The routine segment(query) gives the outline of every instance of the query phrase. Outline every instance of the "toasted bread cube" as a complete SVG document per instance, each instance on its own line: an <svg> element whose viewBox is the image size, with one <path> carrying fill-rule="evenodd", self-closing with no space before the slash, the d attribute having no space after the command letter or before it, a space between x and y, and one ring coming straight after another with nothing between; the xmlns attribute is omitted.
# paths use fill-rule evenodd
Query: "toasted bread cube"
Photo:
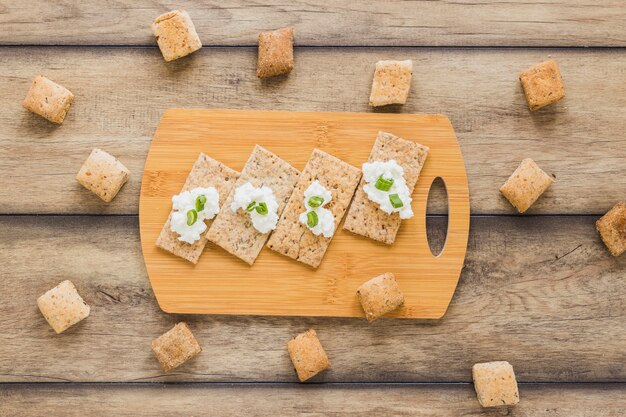
<svg viewBox="0 0 626 417"><path fill-rule="evenodd" d="M156 18L152 25L153 32L165 61L172 61L188 55L202 48L202 44L199 38L194 25L188 13L182 10L175 10L166 13Z"/></svg>
<svg viewBox="0 0 626 417"><path fill-rule="evenodd" d="M52 122L59 124L63 123L65 117L74 99L74 95L68 90L62 86L42 76L36 76L33 80L27 95L22 104L24 108Z"/></svg>
<svg viewBox="0 0 626 417"><path fill-rule="evenodd" d="M42 314L47 321L58 335L70 327L88 317L90 313L90 308L81 297L78 293L73 283L69 280L65 280L41 296L37 300L37 304Z"/></svg>
<svg viewBox="0 0 626 417"><path fill-rule="evenodd" d="M475 364L472 369L472 376L479 403L484 407L511 406L519 403L519 396L517 383L512 365L505 361L494 361L496 362L481 363Z"/></svg>
<svg viewBox="0 0 626 417"><path fill-rule="evenodd" d="M396 309L404 303L404 297L393 273L385 273L370 280L361 285L357 290L357 295L364 311L369 322L372 322L384 315Z"/></svg>
<svg viewBox="0 0 626 417"><path fill-rule="evenodd" d="M626 251L626 202L619 202L601 218L596 223L596 228L609 251L614 256L618 256Z"/></svg>
<svg viewBox="0 0 626 417"><path fill-rule="evenodd" d="M167 332L151 342L151 348L164 371L169 372L178 367L192 358L199 354L202 350L187 324L183 322L180 322Z"/></svg>
<svg viewBox="0 0 626 417"><path fill-rule="evenodd" d="M294 67L293 44L293 28L289 27L272 31L260 33L258 39L258 53L257 76L260 78L266 78L278 75L290 73Z"/></svg>
<svg viewBox="0 0 626 417"><path fill-rule="evenodd" d="M532 159L528 158L523 160L519 166L499 190L519 212L523 213L554 183L554 179L547 174L542 170L538 166Z"/></svg>
<svg viewBox="0 0 626 417"><path fill-rule="evenodd" d="M395 104L405 104L410 90L413 67L412 60L398 61L384 61L377 61L370 96L369 105L374 107Z"/></svg>
<svg viewBox="0 0 626 417"><path fill-rule="evenodd" d="M130 172L123 164L114 157L106 152L96 148L91 153L82 166L75 179L87 189L100 197L103 201L108 202L112 201L122 187L128 180Z"/></svg>
<svg viewBox="0 0 626 417"><path fill-rule="evenodd" d="M290 357L301 383L311 378L320 372L329 368L330 363L326 354L318 338L315 330L311 329L296 336L288 342L288 350Z"/></svg>
<svg viewBox="0 0 626 417"><path fill-rule="evenodd" d="M564 86L557 63L553 60L549 60L532 67L521 73L519 77L530 109L532 111L539 109L555 102L565 97Z"/></svg>

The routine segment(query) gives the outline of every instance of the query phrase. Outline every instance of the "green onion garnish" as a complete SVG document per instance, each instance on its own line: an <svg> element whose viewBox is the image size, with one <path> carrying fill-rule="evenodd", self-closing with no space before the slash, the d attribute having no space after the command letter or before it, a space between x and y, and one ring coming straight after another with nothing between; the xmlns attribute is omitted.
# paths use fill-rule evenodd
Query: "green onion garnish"
<svg viewBox="0 0 626 417"><path fill-rule="evenodd" d="M307 214L307 225L311 228L315 227L318 223L319 221L317 213L313 211L309 211Z"/></svg>
<svg viewBox="0 0 626 417"><path fill-rule="evenodd" d="M192 226L197 220L198 216L197 211L193 209L192 209L187 212L187 224L188 226Z"/></svg>
<svg viewBox="0 0 626 417"><path fill-rule="evenodd" d="M320 196L311 196L308 202L309 206L314 208L319 207L324 203L324 198Z"/></svg>
<svg viewBox="0 0 626 417"><path fill-rule="evenodd" d="M256 205L256 203L257 202L253 201L247 206L246 211L248 212L252 212L254 209Z"/></svg>
<svg viewBox="0 0 626 417"><path fill-rule="evenodd" d="M399 208L403 207L403 203L398 194L390 194L389 197L391 203L394 208Z"/></svg>
<svg viewBox="0 0 626 417"><path fill-rule="evenodd" d="M268 214L268 210L267 206L265 202L261 202L255 208L257 213L261 215L266 215Z"/></svg>
<svg viewBox="0 0 626 417"><path fill-rule="evenodd" d="M195 203L196 211L199 212L203 211L207 200L205 195L201 195L196 198Z"/></svg>
<svg viewBox="0 0 626 417"><path fill-rule="evenodd" d="M394 182L394 179L385 179L381 176L380 176L377 181L374 187L382 191L389 191L392 186Z"/></svg>

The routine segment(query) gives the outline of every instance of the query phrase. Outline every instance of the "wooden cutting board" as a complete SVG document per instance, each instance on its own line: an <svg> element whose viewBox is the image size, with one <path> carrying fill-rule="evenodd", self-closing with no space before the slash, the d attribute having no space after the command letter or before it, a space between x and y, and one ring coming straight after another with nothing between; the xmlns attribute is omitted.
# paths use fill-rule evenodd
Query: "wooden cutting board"
<svg viewBox="0 0 626 417"><path fill-rule="evenodd" d="M165 113L156 132L146 161L140 199L140 235L147 272L160 307L166 312L177 313L360 317L364 316L355 293L358 286L369 279L387 271L395 273L405 296L405 305L389 316L398 317L435 319L443 316L454 293L464 262L468 237L470 216L468 185L463 159L453 128L445 116L431 115L360 113L319 113L172 109ZM198 154L203 152L238 171L242 169L255 144L262 145L302 171L312 150L319 148L357 167L366 161L379 130L387 131L430 147L430 153L413 195L414 218L403 222L394 245L388 246L344 231L339 227L320 267L316 270L264 248L252 267L210 243L195 266L156 247L155 241L171 209L171 197L179 192ZM430 185L437 176L445 181L449 202L448 236L440 256L433 256L428 245L425 227L425 212Z"/></svg>

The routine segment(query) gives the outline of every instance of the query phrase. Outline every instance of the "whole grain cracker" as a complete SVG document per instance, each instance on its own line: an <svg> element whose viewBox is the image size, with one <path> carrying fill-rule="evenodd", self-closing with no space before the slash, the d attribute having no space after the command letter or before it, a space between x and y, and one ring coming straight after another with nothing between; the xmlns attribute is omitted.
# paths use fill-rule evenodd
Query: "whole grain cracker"
<svg viewBox="0 0 626 417"><path fill-rule="evenodd" d="M538 64L522 72L519 76L525 95L528 105L531 111L539 109L555 102L561 99L565 96L564 86L558 65L553 59L548 61Z"/></svg>
<svg viewBox="0 0 626 417"><path fill-rule="evenodd" d="M200 153L191 170L180 192L190 191L195 188L201 187L203 188L214 187L219 194L220 202L222 204L229 194L239 176L239 173L223 164L209 157L203 153ZM171 230L171 218L174 210L171 210L167 220L162 229L156 242L157 246L194 264L197 263L208 241L206 235L202 235L200 239L192 244L187 243L179 240L179 235ZM208 227L212 224L212 220L204 220Z"/></svg>
<svg viewBox="0 0 626 417"><path fill-rule="evenodd" d="M526 158L521 162L519 166L502 186L499 190L519 212L523 213L529 209L532 204L554 183L554 179L547 174L542 170L538 166L532 159Z"/></svg>
<svg viewBox="0 0 626 417"><path fill-rule="evenodd" d="M197 33L194 25L188 13L183 10L174 10L163 14L156 18L152 25L152 29L163 57L167 61L175 60L188 55L200 49L202 45Z"/></svg>
<svg viewBox="0 0 626 417"><path fill-rule="evenodd" d="M112 201L122 187L128 180L130 172L119 160L101 149L92 149L91 154L84 163L76 176L76 180L87 189L100 197L103 201L108 202Z"/></svg>
<svg viewBox="0 0 626 417"><path fill-rule="evenodd" d="M388 244L394 243L401 221L398 213L388 214L381 210L378 205L370 200L363 188L366 182L362 177L344 223L344 229L357 234ZM404 179L411 194L414 189L429 152L429 148L412 141L406 140L385 132L379 132L378 136L369 156L368 162L395 160L404 170Z"/></svg>
<svg viewBox="0 0 626 417"><path fill-rule="evenodd" d="M364 311L369 322L373 322L382 316L400 307L404 302L404 297L399 285L393 273L384 273L362 284L357 290L357 295Z"/></svg>
<svg viewBox="0 0 626 417"><path fill-rule="evenodd" d="M304 382L314 376L330 367L330 363L324 350L314 329L309 330L296 336L288 342L288 351L300 382Z"/></svg>
<svg viewBox="0 0 626 417"><path fill-rule="evenodd" d="M37 304L42 314L47 321L57 334L61 333L70 327L88 317L90 313L90 308L78 293L73 283L69 280L65 280L41 296L37 300Z"/></svg>
<svg viewBox="0 0 626 417"><path fill-rule="evenodd" d="M151 342L151 346L152 350L164 371L169 372L178 367L192 358L202 351L202 349L195 338L188 325L184 322L180 322L167 332Z"/></svg>
<svg viewBox="0 0 626 417"><path fill-rule="evenodd" d="M38 76L33 79L27 95L22 104L24 108L47 119L52 122L59 124L63 123L66 116L74 99L74 95L67 89L42 76Z"/></svg>
<svg viewBox="0 0 626 417"><path fill-rule="evenodd" d="M322 235L316 236L303 224L299 220L299 215L307 210L304 204L304 192L315 179L332 193L332 201L323 207L330 210L335 220L336 231L348 207L361 176L360 170L333 156L318 149L314 149L289 199L276 228L268 240L267 246L273 250L315 268L319 266L332 239Z"/></svg>
<svg viewBox="0 0 626 417"><path fill-rule="evenodd" d="M278 204L278 216L280 217L282 213L298 179L299 172L288 163L259 145L256 145L236 183L212 224L207 233L207 238L233 255L238 257L248 264L252 265L269 237L269 233L260 233L253 225L248 213L243 210L232 211L230 206L234 199L236 189L249 181L255 187L267 186L271 188Z"/></svg>
<svg viewBox="0 0 626 417"><path fill-rule="evenodd" d="M495 362L479 363L474 365L472 369L472 376L478 400L482 407L512 406L519 403L519 395L517 383L513 368L507 361L496 361Z"/></svg>
<svg viewBox="0 0 626 417"><path fill-rule="evenodd" d="M392 104L405 104L410 90L413 67L412 60L398 61L383 60L377 62L371 90L369 102L370 106L382 106Z"/></svg>
<svg viewBox="0 0 626 417"><path fill-rule="evenodd" d="M293 27L287 27L278 30L260 33L258 39L258 53L257 76L260 78L266 78L291 72L294 66L293 45Z"/></svg>
<svg viewBox="0 0 626 417"><path fill-rule="evenodd" d="M609 251L614 256L619 256L626 251L626 202L619 202L601 218L596 223L596 228L600 234L602 239Z"/></svg>

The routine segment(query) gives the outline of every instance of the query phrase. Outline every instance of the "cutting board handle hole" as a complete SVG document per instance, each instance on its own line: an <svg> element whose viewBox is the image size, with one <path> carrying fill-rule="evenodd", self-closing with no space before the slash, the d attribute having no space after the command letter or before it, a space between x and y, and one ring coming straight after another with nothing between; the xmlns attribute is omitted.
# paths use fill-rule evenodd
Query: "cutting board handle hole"
<svg viewBox="0 0 626 417"><path fill-rule="evenodd" d="M426 210L426 233L429 246L431 253L435 256L439 256L444 249L447 236L448 224L448 214L449 210L448 203L448 196L444 180L440 177L436 177L431 184L428 196Z"/></svg>

